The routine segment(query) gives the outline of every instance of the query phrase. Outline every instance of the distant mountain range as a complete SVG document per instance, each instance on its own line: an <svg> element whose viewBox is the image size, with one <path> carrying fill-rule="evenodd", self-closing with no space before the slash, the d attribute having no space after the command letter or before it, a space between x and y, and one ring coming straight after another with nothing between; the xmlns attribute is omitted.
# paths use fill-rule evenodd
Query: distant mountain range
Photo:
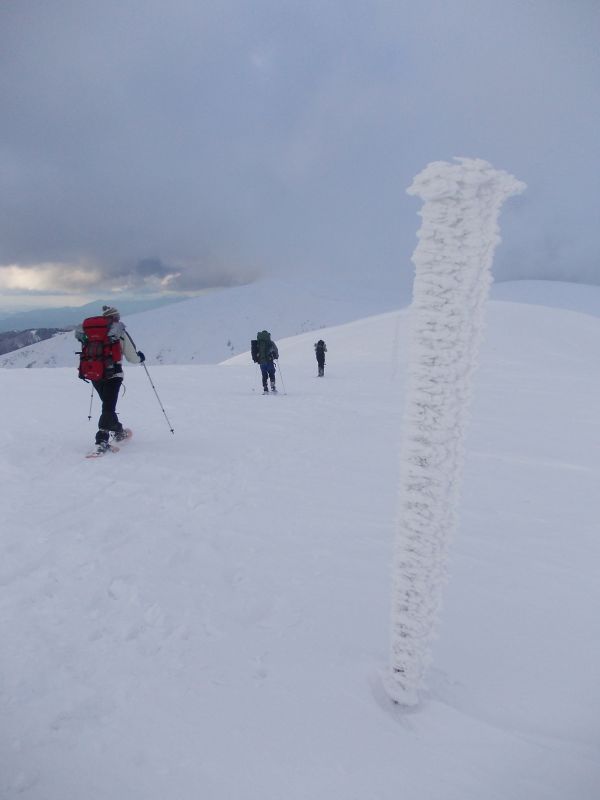
<svg viewBox="0 0 600 800"><path fill-rule="evenodd" d="M0 332L0 355L14 351L37 343L48 339L66 330L63 328L37 328L35 329L20 331L10 331Z"/></svg>
<svg viewBox="0 0 600 800"><path fill-rule="evenodd" d="M409 304L411 298L378 291L376 286L369 292L350 291L346 285L324 289L307 288L296 283L269 278L256 283L219 290L187 300L134 314L127 314L125 302L118 304L131 335L139 348L144 351L148 364L205 364L218 363L247 351L258 330L268 329L276 340L349 322L400 308ZM600 286L540 281L519 281L494 285L491 298L577 310L600 316ZM71 367L77 363L78 344L72 333L68 332L0 356L0 368ZM86 315L98 313L100 304L78 308L77 323Z"/></svg>
<svg viewBox="0 0 600 800"><path fill-rule="evenodd" d="M132 314L178 302L183 298L166 298L164 299L142 300L97 300L81 306L37 309L24 312L19 312L6 316L0 317L0 332L15 331L22 331L45 328L64 329L78 324L83 318L97 313L104 304L118 305L120 311L124 314Z"/></svg>
<svg viewBox="0 0 600 800"><path fill-rule="evenodd" d="M407 305L409 299L378 292L351 292L357 296L351 297L347 286L307 289L295 283L274 279L266 279L252 284L227 288L141 313L122 315L137 346L144 351L149 364L198 364L218 363L234 355L247 351L258 330L268 329L276 339L352 321ZM52 367L73 366L76 362L76 352L80 347L70 332L3 356L0 360L1 367ZM98 313L99 305L78 309L77 323L87 314ZM119 309L124 312L125 304L118 303Z"/></svg>

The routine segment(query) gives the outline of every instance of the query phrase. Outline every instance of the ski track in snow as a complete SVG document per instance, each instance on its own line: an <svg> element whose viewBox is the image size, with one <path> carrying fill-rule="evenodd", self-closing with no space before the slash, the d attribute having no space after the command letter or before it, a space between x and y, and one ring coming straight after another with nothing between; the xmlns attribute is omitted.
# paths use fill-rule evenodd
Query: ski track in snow
<svg viewBox="0 0 600 800"><path fill-rule="evenodd" d="M317 379L311 334L279 342L286 395L263 397L258 370L245 355L220 366L150 368L176 435L171 435L143 370L129 367L118 412L135 436L117 453L92 462L83 457L94 437L97 402L88 423L89 391L69 369L0 371L8 414L20 424L0 431L0 475L3 487L3 550L0 568L2 643L0 796L9 800L165 800L379 798L466 800L595 800L600 778L596 736L600 699L595 672L600 631L596 619L600 457L598 320L571 313L493 303L473 403L459 521L427 698L416 712L390 707L380 686L389 644L390 574L404 373L405 314L391 314L325 331L329 351L325 379Z"/></svg>

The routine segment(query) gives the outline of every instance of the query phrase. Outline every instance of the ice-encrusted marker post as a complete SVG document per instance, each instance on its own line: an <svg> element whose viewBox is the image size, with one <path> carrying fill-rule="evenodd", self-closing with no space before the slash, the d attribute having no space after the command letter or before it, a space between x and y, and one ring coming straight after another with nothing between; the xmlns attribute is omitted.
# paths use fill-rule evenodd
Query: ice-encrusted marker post
<svg viewBox="0 0 600 800"><path fill-rule="evenodd" d="M393 577L391 662L384 682L389 698L404 705L415 706L428 662L445 577L448 543L456 523L455 516L461 474L463 441L473 373L482 336L484 308L492 280L491 271L494 249L500 240L497 222L503 201L527 188L520 181L480 159L456 158L455 163L435 162L428 165L414 180L407 192L424 200L419 241L412 258L416 271L410 316L409 369L401 451L398 523L394 554Z"/></svg>

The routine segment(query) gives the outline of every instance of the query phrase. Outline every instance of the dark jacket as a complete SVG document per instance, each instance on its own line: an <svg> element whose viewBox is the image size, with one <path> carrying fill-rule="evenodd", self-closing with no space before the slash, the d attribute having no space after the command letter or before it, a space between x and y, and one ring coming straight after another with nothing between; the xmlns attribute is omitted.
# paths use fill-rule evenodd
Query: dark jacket
<svg viewBox="0 0 600 800"><path fill-rule="evenodd" d="M319 340L314 346L317 360L320 361L325 361L325 352L327 352L327 348L325 343L323 340Z"/></svg>

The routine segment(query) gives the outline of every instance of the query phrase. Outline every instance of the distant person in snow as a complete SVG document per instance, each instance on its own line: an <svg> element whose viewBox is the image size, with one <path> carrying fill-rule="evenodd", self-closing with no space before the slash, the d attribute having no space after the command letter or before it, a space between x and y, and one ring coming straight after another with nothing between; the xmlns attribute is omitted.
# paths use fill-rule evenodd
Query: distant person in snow
<svg viewBox="0 0 600 800"><path fill-rule="evenodd" d="M278 359L279 355L277 346L271 338L270 332L264 330L257 333L257 338L251 342L251 353L253 361L259 364L261 370L263 390L265 394L269 392L268 383L269 379L271 392L276 393L275 368L274 361Z"/></svg>
<svg viewBox="0 0 600 800"><path fill-rule="evenodd" d="M320 339L319 341L314 344L315 351L318 367L318 377L324 376L325 356L326 351L327 353L327 348L324 340Z"/></svg>
<svg viewBox="0 0 600 800"><path fill-rule="evenodd" d="M102 306L102 316L88 318L74 330L75 337L82 343L79 368L79 376L82 380L91 381L101 400L102 408L95 440L96 447L94 454L101 455L110 449L109 440L111 433L115 441L120 441L130 435L119 420L116 411L117 399L123 380L122 355L131 363L144 363L145 355L138 350L122 322L118 310L110 306Z"/></svg>

